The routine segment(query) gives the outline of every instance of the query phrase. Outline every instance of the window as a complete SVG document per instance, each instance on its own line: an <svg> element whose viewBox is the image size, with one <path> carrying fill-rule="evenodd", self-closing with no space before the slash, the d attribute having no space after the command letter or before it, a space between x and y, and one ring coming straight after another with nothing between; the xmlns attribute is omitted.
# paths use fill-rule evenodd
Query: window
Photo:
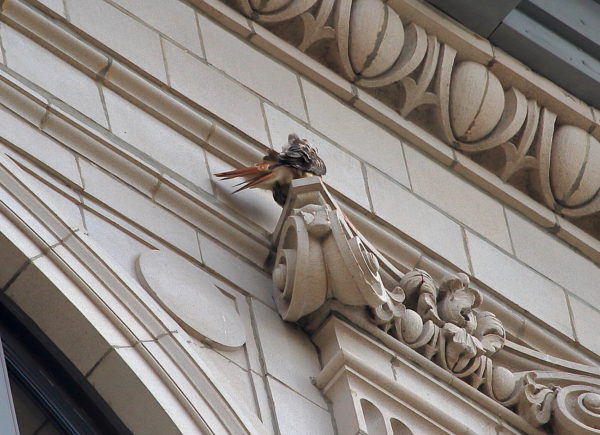
<svg viewBox="0 0 600 435"><path fill-rule="evenodd" d="M4 296L0 296L0 335L2 339L0 374L0 425L3 434L40 435L67 434L130 434L128 430L87 381L38 328ZM19 431L14 430L15 416Z"/></svg>

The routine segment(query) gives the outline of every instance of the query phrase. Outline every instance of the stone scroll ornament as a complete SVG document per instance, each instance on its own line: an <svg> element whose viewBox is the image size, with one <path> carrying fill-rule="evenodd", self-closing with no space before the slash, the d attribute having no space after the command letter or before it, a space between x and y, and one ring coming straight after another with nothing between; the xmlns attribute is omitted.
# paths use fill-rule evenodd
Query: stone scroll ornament
<svg viewBox="0 0 600 435"><path fill-rule="evenodd" d="M512 409L536 427L551 425L557 434L600 433L600 380L583 376L532 371L516 374L494 362L494 355L505 345L506 335L501 321L491 312L479 310L482 300L481 292L470 287L469 277L462 273L449 276L437 283L425 270L415 269L402 274L358 232L345 216L318 178L294 180L291 192L273 236L276 252L273 269L274 298L282 318L287 321L304 323L334 309L336 304L366 310L370 322L396 339L498 402Z"/></svg>
<svg viewBox="0 0 600 435"><path fill-rule="evenodd" d="M581 217L600 211L600 144L596 137L581 128L563 123L557 116L514 87L505 87L487 66L468 60L457 60L457 50L427 32L420 26L402 19L400 10L396 10L383 0L235 0L240 11L251 19L265 26L300 49L336 71L352 83L367 89L405 117L410 117L419 108L420 113L409 118L429 130L433 124L437 135L448 144L485 162L488 154L494 163L485 165L506 182L510 181L527 190L556 212L569 217ZM514 175L528 170L528 177Z"/></svg>

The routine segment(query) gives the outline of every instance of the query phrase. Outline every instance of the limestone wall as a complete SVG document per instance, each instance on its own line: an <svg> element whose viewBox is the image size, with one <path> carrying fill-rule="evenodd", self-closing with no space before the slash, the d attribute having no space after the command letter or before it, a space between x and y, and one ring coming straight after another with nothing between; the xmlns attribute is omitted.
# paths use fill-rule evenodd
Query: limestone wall
<svg viewBox="0 0 600 435"><path fill-rule="evenodd" d="M264 267L271 247L270 236L281 210L266 192L245 191L232 196L233 182L217 182L212 174L257 161L267 147L279 150L291 131L313 142L328 167L325 183L346 208L351 219L395 263L406 269L433 261L450 271L464 271L504 312L511 337L525 343L556 341L560 356L579 361L599 361L600 269L589 257L600 258L594 250L598 242L575 228L559 239L557 217L528 197L519 197L518 212L509 187L500 187L493 193L461 175L472 163L432 136L428 153L354 107L308 77L258 48L247 38L255 32L250 21L217 1L141 0L4 0L0 17L0 136L0 150L17 165L33 194L51 207L74 231L88 235L127 275L137 281L136 261L140 254L159 249L200 267L235 307L243 321L247 342L237 350L222 350L189 335L190 342L224 389L266 425L267 432L294 433L334 433L330 408L311 380L320 370L319 354L307 335L296 326L282 322L274 306L269 268ZM0 284L35 321L43 323L45 316L28 297L17 298L20 280L7 273ZM94 369L110 358L110 351L79 367L93 381ZM494 175L481 168L481 185L494 183ZM102 391L109 403L122 392ZM125 422L133 427L140 423L121 415ZM180 324L172 334L186 334ZM586 256L578 250L584 240ZM322 67L322 75L334 74Z"/></svg>

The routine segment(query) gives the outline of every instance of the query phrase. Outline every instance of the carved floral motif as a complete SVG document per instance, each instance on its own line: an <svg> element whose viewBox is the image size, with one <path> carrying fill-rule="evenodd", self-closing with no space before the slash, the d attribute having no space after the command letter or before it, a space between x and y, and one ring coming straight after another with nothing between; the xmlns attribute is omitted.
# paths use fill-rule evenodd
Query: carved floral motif
<svg viewBox="0 0 600 435"><path fill-rule="evenodd" d="M528 170L532 176L529 185L548 207L566 216L578 217L600 212L600 144L594 136L578 127L563 124L555 114L525 96L521 90L513 87L504 88L497 76L487 66L468 60L457 60L457 52L452 46L441 42L418 25L402 18L402 11L383 0L236 0L242 13L285 37L284 26L272 27L277 23L291 23L293 19L301 23L301 38L295 38L297 47L335 69L349 81L361 87L381 90L382 98L405 118L419 107L433 108L431 118L419 116L414 119L429 127L432 121L437 123L437 133L450 145L467 153L481 153L497 148L504 156L499 163L497 153L491 155L495 162L493 170L505 181L511 180L519 171Z"/></svg>
<svg viewBox="0 0 600 435"><path fill-rule="evenodd" d="M482 294L470 286L469 277L463 273L447 276L438 283L424 270L414 269L404 274L394 268L350 223L318 179L294 180L288 201L274 235L277 251L273 273L276 303L284 320L297 321L312 317L321 318L324 310L334 310L337 304L365 309L370 323L503 405L512 409L534 427L550 424L560 433L589 433L590 427L600 432L600 381L590 378L535 371L517 373L494 363L494 356L506 343L506 333L501 321L491 312L478 310L482 302Z"/></svg>

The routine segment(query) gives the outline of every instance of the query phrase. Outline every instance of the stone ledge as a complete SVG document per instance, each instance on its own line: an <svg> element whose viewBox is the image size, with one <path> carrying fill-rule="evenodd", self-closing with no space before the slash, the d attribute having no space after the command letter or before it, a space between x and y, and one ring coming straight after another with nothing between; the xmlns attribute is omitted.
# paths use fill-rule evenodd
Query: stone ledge
<svg viewBox="0 0 600 435"><path fill-rule="evenodd" d="M520 192L477 164L469 165L461 155L454 156L453 151L441 141L419 126L419 122L407 120L385 104L338 76L329 69L256 23L252 23L255 34L250 36L249 40L279 59L312 79L361 111L398 134L414 142L418 147L443 163L457 168L455 170L481 187L523 213L544 227L549 228L555 233L558 229L558 216L561 212L571 216L590 213L594 207L567 209L557 206L552 198L545 198L546 205L556 209L556 214L545 210L524 193ZM505 85L515 86L527 96L559 114L560 122L571 124L585 132L590 131L595 135L600 133L596 127L597 121L594 117L592 108L584 104L554 84L540 77L510 57L443 17L429 7L413 0L398 0L387 4L412 26L416 23L435 34L439 42L453 44L459 51L454 54L459 61L473 65L489 63L491 74L497 74ZM559 232L558 236L571 243L596 262L600 262L599 243L591 238L585 242L581 237L568 237ZM291 19L294 15L285 9L272 13L255 12L254 19L268 26L280 19ZM224 5L219 14L242 19L239 13ZM245 14L252 10L245 0L238 3ZM195 4L201 9L207 8L205 1L197 0ZM321 10L317 8L313 12L321 19ZM358 85L361 81L358 75L353 79ZM229 21L221 21L227 28ZM456 160L461 160L461 166L457 165ZM538 177L547 177L543 172ZM404 32L408 34L410 26ZM228 26L235 31L235 27Z"/></svg>
<svg viewBox="0 0 600 435"><path fill-rule="evenodd" d="M194 0L194 4L227 27L243 36L248 37L261 48L308 76L346 101L354 101L354 106L398 134L405 136L422 150L459 173L505 203L515 208L543 227L558 231L557 236L573 246L597 263L600 263L600 242L584 233L573 224L561 218L529 198L525 194L502 182L497 177L469 159L453 151L427 131L408 121L379 101L365 93L352 88L349 83L308 56L254 23L250 22L237 12L216 0ZM207 118L169 94L158 90L157 86L118 62L113 61L104 80L105 84L125 97L161 119L179 132L195 140L205 140L208 133L208 144L212 145L210 130L223 131L222 125L210 127L211 123ZM39 24L35 29L25 29L30 33L36 31L36 40L48 48L56 40L68 40L68 30L53 23L41 13L17 0L4 0L15 12L7 19L22 27L32 20ZM61 50L55 53L66 58L77 67L89 73L98 67L93 61L102 57L101 51L89 43L78 40L76 52L68 52L70 45L58 43ZM249 146L241 145L230 148L240 150L236 154L244 159L236 163L248 163L261 153L248 153ZM526 76L534 74L522 66L513 68L520 74ZM554 85L551 95L564 95L564 91ZM211 146L211 151L224 156L218 148ZM585 111L575 111L586 118ZM415 11L428 6L420 5ZM589 119L595 121L590 112ZM51 30L44 30L49 26Z"/></svg>

